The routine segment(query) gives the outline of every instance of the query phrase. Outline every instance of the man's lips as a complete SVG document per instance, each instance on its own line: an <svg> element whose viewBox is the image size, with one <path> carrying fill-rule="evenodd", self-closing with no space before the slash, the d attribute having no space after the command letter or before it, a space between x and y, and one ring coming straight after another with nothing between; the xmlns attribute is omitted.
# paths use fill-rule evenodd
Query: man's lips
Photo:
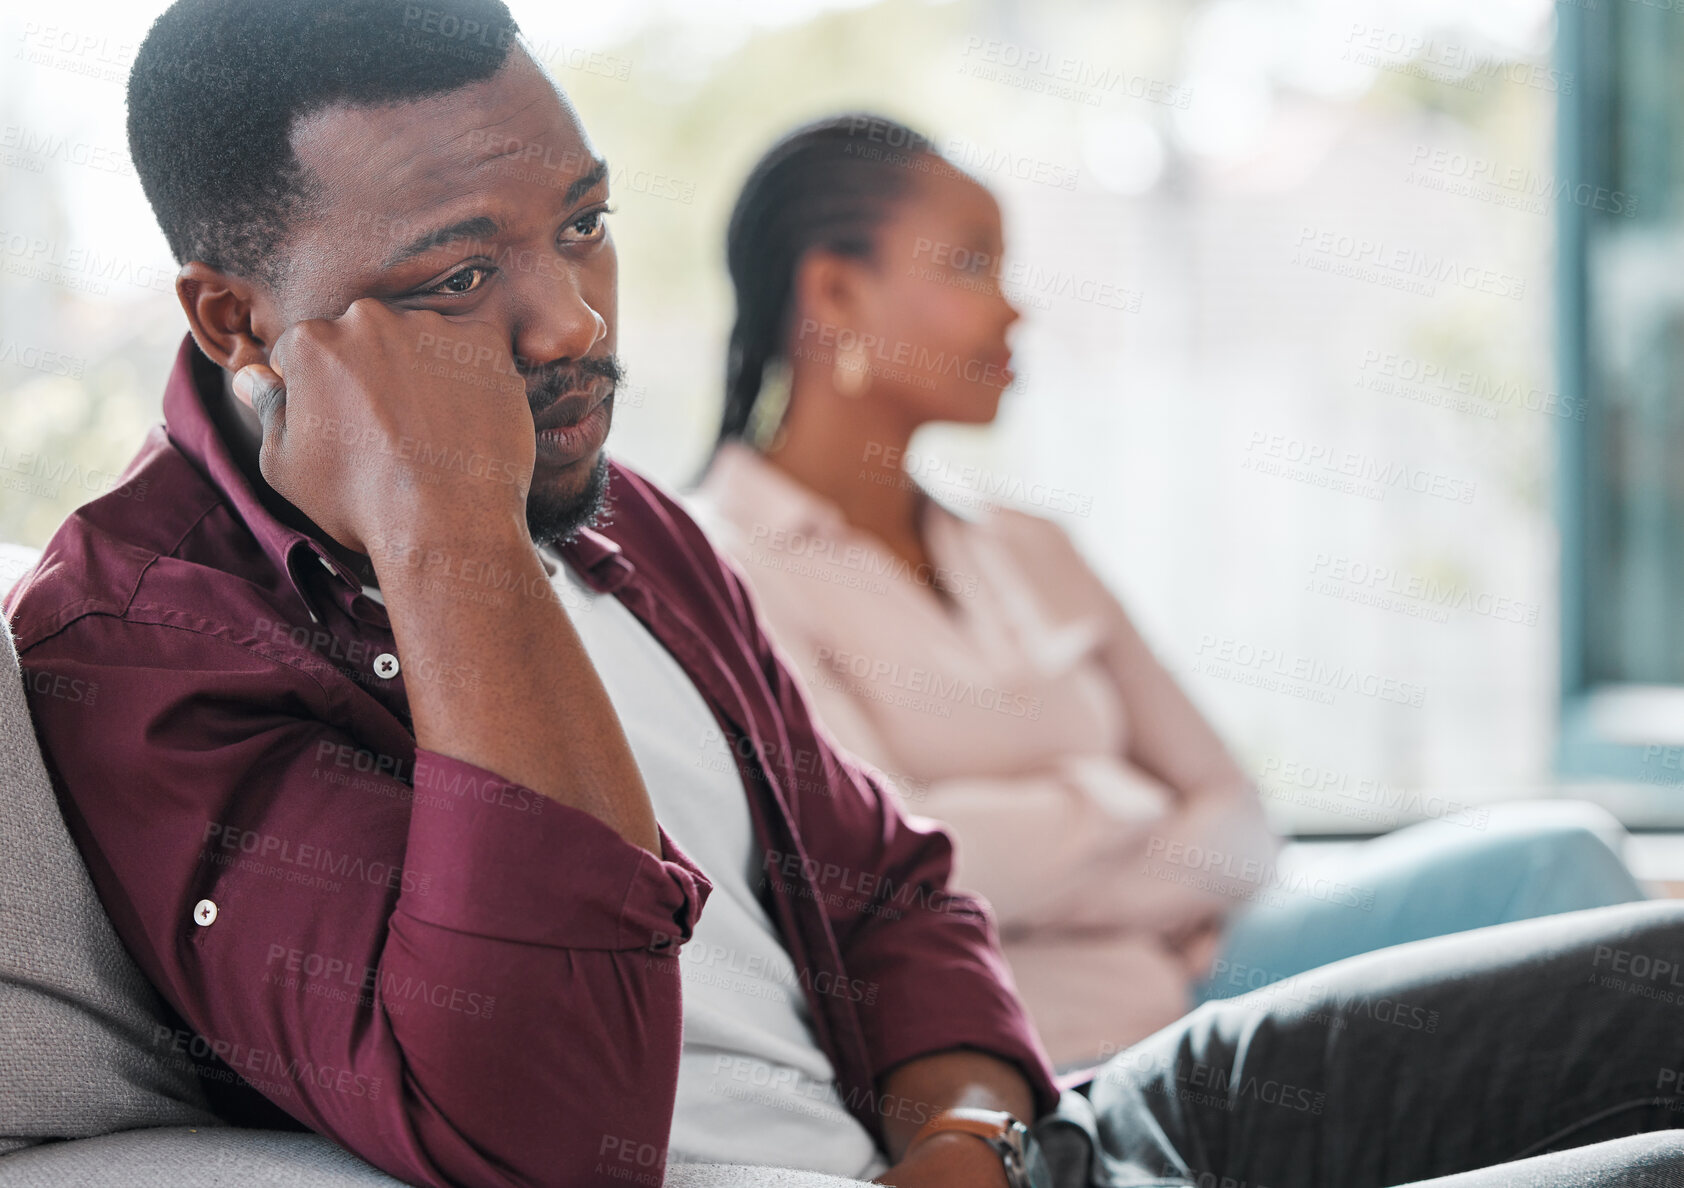
<svg viewBox="0 0 1684 1188"><path fill-rule="evenodd" d="M571 392L563 395L534 415L535 428L539 433L577 425L610 395L594 387L588 390Z"/></svg>
<svg viewBox="0 0 1684 1188"><path fill-rule="evenodd" d="M537 434L537 457L539 461L559 465L570 463L593 454L603 445L608 429L611 397L611 392L599 398L593 395L564 397L545 409L535 419Z"/></svg>

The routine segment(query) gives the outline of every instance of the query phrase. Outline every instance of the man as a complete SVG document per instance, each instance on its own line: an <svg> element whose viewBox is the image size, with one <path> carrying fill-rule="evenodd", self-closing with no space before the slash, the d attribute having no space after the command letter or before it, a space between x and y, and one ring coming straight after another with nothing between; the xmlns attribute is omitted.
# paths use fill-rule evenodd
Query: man
<svg viewBox="0 0 1684 1188"><path fill-rule="evenodd" d="M879 784L831 748L760 630L742 584L670 498L602 454L616 382L614 248L604 220L608 172L565 100L520 46L500 0L178 1L147 36L130 79L130 139L138 171L181 266L177 291L191 330L165 392L165 418L127 472L145 499L97 499L68 520L7 606L32 689L32 708L65 813L119 934L203 1049L208 1089L231 1120L309 1126L417 1185L575 1185L657 1176L669 1157L813 1166L914 1188L1021 1184L1018 1119L1033 1120L1057 1183L1395 1183L1669 1125L1684 1042L1654 1001L1597 979L1679 950L1680 914L1662 907L1587 915L1349 967L1312 994L1208 1009L1123 1055L1062 1101L1008 979L984 905L946 891L951 846L939 830L901 817ZM97 703L51 696L58 677L98 684ZM1576 1067L1532 1060L1535 1025Z"/></svg>

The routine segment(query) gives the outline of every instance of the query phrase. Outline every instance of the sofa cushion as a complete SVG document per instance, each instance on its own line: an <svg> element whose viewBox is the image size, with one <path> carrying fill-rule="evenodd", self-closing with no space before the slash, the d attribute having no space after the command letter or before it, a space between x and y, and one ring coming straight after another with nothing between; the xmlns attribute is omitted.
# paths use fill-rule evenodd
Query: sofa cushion
<svg viewBox="0 0 1684 1188"><path fill-rule="evenodd" d="M319 1135L256 1130L172 1128L140 1131L38 1147L0 1159L0 1188L350 1188L401 1188L400 1182L364 1163ZM665 1188L861 1188L862 1182L805 1172L759 1167L687 1164L668 1167ZM602 1184L649 1185L654 1179L647 1169L629 1168L623 1175L601 1175Z"/></svg>
<svg viewBox="0 0 1684 1188"><path fill-rule="evenodd" d="M8 629L0 646L0 1022L0 1152L47 1139L96 1135L131 1127L211 1123L191 1061L154 1047L161 1002L115 936L60 814L30 724L14 645ZM10 545L0 552L0 576L7 586L21 574L29 555Z"/></svg>
<svg viewBox="0 0 1684 1188"><path fill-rule="evenodd" d="M306 1133L240 1129L220 1126L201 1129L178 1127L127 1131L79 1141L41 1145L0 1158L0 1188L196 1188L213 1185L246 1188L404 1188L401 1183L320 1136Z"/></svg>

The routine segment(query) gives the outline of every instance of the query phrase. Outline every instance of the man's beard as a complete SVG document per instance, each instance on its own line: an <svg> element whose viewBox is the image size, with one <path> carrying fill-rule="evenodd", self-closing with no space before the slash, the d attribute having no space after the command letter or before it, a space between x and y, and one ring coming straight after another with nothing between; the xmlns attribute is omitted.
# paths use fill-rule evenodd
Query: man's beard
<svg viewBox="0 0 1684 1188"><path fill-rule="evenodd" d="M563 545L571 541L581 529L598 525L606 508L606 497L609 473L607 454L599 453L584 488L570 495L560 496L534 486L529 494L526 506L526 519L531 541L538 547Z"/></svg>
<svg viewBox="0 0 1684 1188"><path fill-rule="evenodd" d="M538 547L561 545L573 540L581 529L598 525L605 510L609 471L606 453L599 453L583 488L564 496L533 486L527 499L526 514L529 536ZM544 411L563 394L607 381L609 399L624 373L616 356L608 355L584 359L565 365L522 369L527 381L527 398L534 415Z"/></svg>

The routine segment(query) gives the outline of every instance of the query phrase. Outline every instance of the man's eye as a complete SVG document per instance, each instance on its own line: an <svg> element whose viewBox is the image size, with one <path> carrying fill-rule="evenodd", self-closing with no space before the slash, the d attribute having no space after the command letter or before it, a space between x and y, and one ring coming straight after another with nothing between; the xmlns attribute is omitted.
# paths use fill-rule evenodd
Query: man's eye
<svg viewBox="0 0 1684 1188"><path fill-rule="evenodd" d="M480 286L493 270L484 266L470 266L455 273L427 292L431 294L454 295L461 295L472 292Z"/></svg>
<svg viewBox="0 0 1684 1188"><path fill-rule="evenodd" d="M574 242L587 242L601 238L606 230L605 217L612 212L611 208L598 208L580 216L567 225L566 229L570 234L569 238Z"/></svg>

